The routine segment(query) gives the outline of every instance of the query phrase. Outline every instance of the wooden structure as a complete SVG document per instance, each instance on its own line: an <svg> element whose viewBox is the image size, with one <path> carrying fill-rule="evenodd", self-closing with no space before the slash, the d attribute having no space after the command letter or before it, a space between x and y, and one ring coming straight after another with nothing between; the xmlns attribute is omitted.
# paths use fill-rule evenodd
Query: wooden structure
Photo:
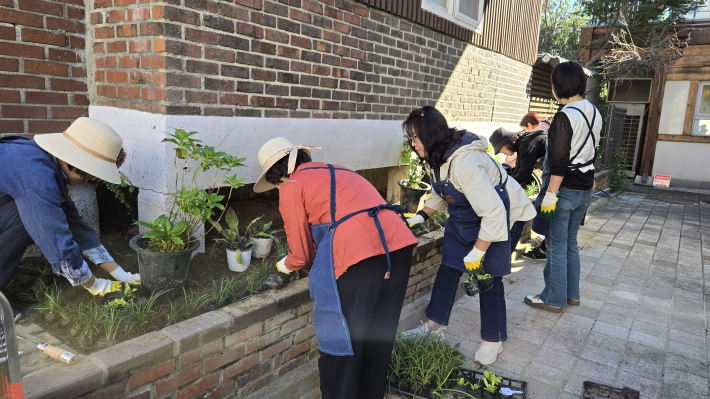
<svg viewBox="0 0 710 399"><path fill-rule="evenodd" d="M538 41L542 2L535 0L489 0L485 3L481 34L470 30L422 9L422 0L358 0L358 1L402 17L471 43L479 47L493 51L530 65L535 63L537 56L537 46L529 45Z"/></svg>
<svg viewBox="0 0 710 399"><path fill-rule="evenodd" d="M652 178L653 173L671 175L674 185L694 187L701 181L710 180L704 177L704 172L710 168L710 159L705 155L710 149L710 134L702 133L697 127L698 123L705 121L697 103L699 99L710 96L710 35L696 28L707 28L707 22L696 22L678 27L678 37L686 38L690 35L689 46L682 49L682 56L670 62L667 68L649 72L653 74L650 100L647 104L648 111L642 145L639 173L644 183ZM580 60L584 63L596 54L596 50L589 50L584 47L605 37L606 27L588 27L582 29L580 37ZM703 97L703 88L707 89L708 95Z"/></svg>

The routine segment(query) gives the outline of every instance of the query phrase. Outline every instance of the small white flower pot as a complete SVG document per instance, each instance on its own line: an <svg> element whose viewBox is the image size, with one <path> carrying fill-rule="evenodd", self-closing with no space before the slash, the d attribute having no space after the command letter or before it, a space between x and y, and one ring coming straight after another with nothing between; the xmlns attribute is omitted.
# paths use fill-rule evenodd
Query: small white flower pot
<svg viewBox="0 0 710 399"><path fill-rule="evenodd" d="M231 271L238 272L242 272L246 271L250 264L252 253L253 247L249 249L244 251L234 251L227 249L227 256L228 266Z"/></svg>
<svg viewBox="0 0 710 399"><path fill-rule="evenodd" d="M252 238L254 243L253 248L253 256L256 258L264 258L268 256L270 252L272 247L273 239L271 238Z"/></svg>

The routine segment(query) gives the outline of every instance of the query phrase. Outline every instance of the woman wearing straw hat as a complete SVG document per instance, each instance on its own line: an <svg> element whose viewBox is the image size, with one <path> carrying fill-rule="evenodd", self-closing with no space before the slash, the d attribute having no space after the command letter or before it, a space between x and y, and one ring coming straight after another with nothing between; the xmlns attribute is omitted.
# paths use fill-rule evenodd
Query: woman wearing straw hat
<svg viewBox="0 0 710 399"><path fill-rule="evenodd" d="M320 353L319 364L321 393L324 399L383 398L389 362L410 272L412 253L417 241L405 223L399 206L387 205L375 188L360 175L343 167L311 161L309 150L317 147L294 146L289 140L280 137L263 144L257 156L264 172L254 187L254 192L263 192L275 188L279 189L280 205L289 247L289 254L277 264L278 271L288 274L314 262L309 274L309 290L314 303L313 313L314 325Z"/></svg>
<svg viewBox="0 0 710 399"><path fill-rule="evenodd" d="M82 285L94 295L102 295L120 289L120 283L140 284L140 275L125 272L107 252L94 231L81 218L74 203L67 194L67 185L74 186L98 178L117 185L121 181L118 169L125 158L121 137L105 123L82 116L62 133L38 135L33 139L18 137L7 137L0 140L0 290L4 290L28 246L34 241L51 264L55 274L64 276L75 286ZM94 278L82 255L112 275L117 281ZM15 310L17 319L20 313Z"/></svg>

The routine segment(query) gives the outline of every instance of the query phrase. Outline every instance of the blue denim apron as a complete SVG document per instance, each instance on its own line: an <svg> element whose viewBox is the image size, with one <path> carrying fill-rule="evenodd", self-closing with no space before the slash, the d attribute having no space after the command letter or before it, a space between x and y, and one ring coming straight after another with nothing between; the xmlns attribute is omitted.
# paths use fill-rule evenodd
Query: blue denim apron
<svg viewBox="0 0 710 399"><path fill-rule="evenodd" d="M448 178L444 181L440 181L440 176L434 176L432 185L436 193L448 203L449 217L445 228L443 246L442 265L461 271L466 272L463 260L473 248L478 237L482 218L476 214L466 196L455 188ZM511 254L510 235L506 241L492 242L487 251L482 265L484 270L496 277L509 274L511 270ZM510 230L510 201L506 187L507 179L503 182L503 177L498 167L499 177L499 184L494 187L504 205L506 212L507 233Z"/></svg>
<svg viewBox="0 0 710 399"><path fill-rule="evenodd" d="M300 171L312 169L329 169L331 178L330 197L330 206L331 222L314 225L310 227L313 240L317 246L316 256L309 274L309 286L310 296L314 303L313 314L315 331L320 351L335 356L354 356L347 323L343 314L335 275L333 253L333 239L336 227L356 215L366 213L374 219L381 242L384 248L389 268L384 278L388 279L391 271L391 264L389 251L381 224L377 214L381 210L390 210L398 212L404 218L400 205L383 204L351 213L338 220L335 219L336 211L336 179L334 166L329 163L327 167L313 167L300 169ZM347 169L338 168L336 169L356 173Z"/></svg>
<svg viewBox="0 0 710 399"><path fill-rule="evenodd" d="M596 113L595 111L591 123L590 123L583 111L575 107L569 107L569 109L573 109L579 112L583 117L588 127L588 134L583 143L575 155L571 157L566 167L571 171L593 164L593 163L597 156L596 149L596 143L593 131L593 127L596 119ZM540 191L534 203L537 214L533 220L532 229L536 233L544 235L546 230L547 222L542 219L540 212L540 208L550 182L550 168L548 162L549 157L546 154L541 181ZM594 157L590 160L582 164L572 164L572 162L580 154L590 137L591 137L593 145L595 149ZM581 224L584 225L584 218Z"/></svg>

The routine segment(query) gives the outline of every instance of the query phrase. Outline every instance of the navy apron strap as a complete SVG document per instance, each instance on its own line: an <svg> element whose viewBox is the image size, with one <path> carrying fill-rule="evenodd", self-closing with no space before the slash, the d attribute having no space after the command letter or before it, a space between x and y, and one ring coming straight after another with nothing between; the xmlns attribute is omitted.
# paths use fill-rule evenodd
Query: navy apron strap
<svg viewBox="0 0 710 399"><path fill-rule="evenodd" d="M333 224L337 223L336 222L336 214L335 216L336 208L336 181L335 170L332 164L327 164L330 171L331 180L330 189L331 193L330 194L331 198L330 199L330 205L331 219Z"/></svg>
<svg viewBox="0 0 710 399"><path fill-rule="evenodd" d="M593 131L593 127L595 122L596 116L596 109L593 115L592 122L590 123L586 115L583 111L576 107L569 107L569 109L573 109L577 111L581 114L585 121L588 127L588 133L583 143L577 152L574 156L570 158L569 163L569 169L574 170L591 165L597 157L596 142ZM594 157L590 160L582 164L573 165L572 163L585 147L588 140L591 135L594 151Z"/></svg>

